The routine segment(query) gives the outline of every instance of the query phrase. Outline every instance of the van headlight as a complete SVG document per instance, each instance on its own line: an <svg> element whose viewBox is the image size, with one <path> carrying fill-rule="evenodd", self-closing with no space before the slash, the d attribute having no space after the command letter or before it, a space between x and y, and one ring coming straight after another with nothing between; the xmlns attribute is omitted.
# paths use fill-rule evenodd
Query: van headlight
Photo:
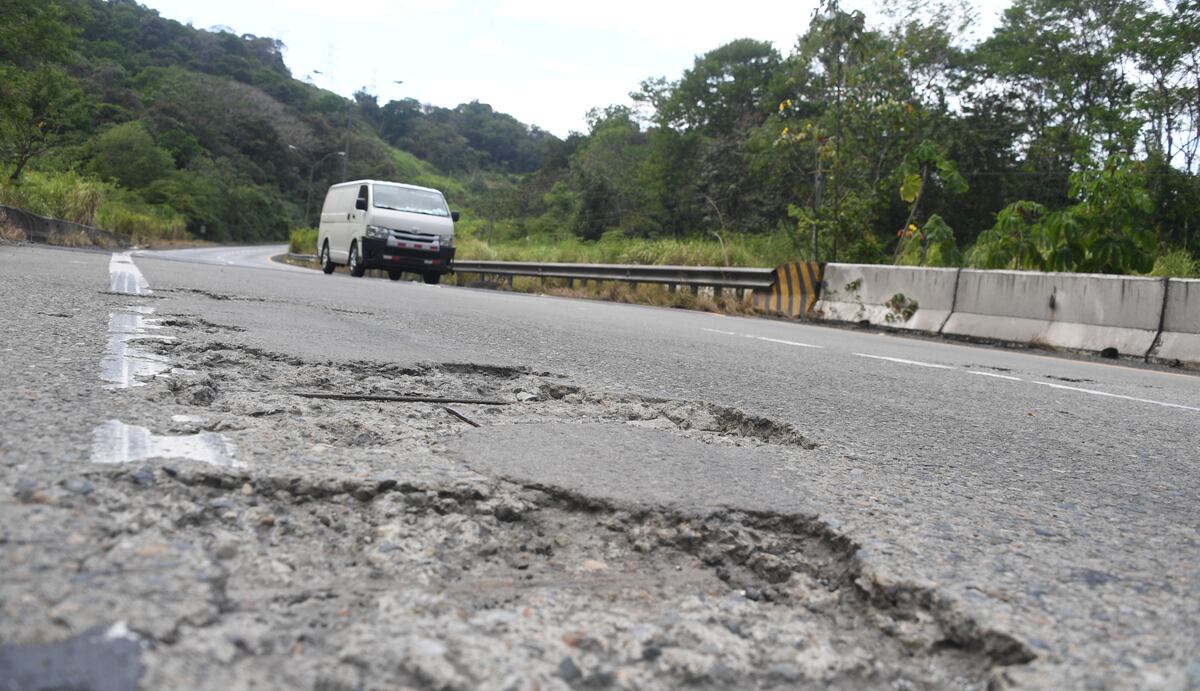
<svg viewBox="0 0 1200 691"><path fill-rule="evenodd" d="M367 238L380 239L386 239L390 236L390 232L388 229L378 226L368 225L365 229L365 235Z"/></svg>
<svg viewBox="0 0 1200 691"><path fill-rule="evenodd" d="M446 247L454 247L454 235L446 235L440 237L440 245Z"/></svg>

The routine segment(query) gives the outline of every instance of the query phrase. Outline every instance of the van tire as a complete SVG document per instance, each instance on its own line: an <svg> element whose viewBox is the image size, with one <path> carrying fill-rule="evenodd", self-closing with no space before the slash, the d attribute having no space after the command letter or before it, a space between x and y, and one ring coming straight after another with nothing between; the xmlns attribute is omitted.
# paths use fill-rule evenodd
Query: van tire
<svg viewBox="0 0 1200 691"><path fill-rule="evenodd" d="M440 281L442 274L439 272L431 272L429 273L424 273L423 275L424 283L428 285L437 285Z"/></svg>
<svg viewBox="0 0 1200 691"><path fill-rule="evenodd" d="M365 267L362 263L358 248L357 241L352 241L349 251L348 260L348 267L350 275L354 277L362 277L365 273Z"/></svg>
<svg viewBox="0 0 1200 691"><path fill-rule="evenodd" d="M388 275L389 279L393 281L397 281L401 279L403 272L399 270L391 269L393 270L388 270Z"/></svg>
<svg viewBox="0 0 1200 691"><path fill-rule="evenodd" d="M332 262L329 251L328 242L327 240L322 246L319 258L321 269L325 274L331 274L335 271L336 265Z"/></svg>

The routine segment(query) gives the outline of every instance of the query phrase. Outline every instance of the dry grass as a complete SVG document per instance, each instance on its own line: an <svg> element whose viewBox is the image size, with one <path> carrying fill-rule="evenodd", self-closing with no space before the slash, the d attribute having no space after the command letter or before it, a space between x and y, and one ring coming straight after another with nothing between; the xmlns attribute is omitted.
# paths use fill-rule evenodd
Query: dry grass
<svg viewBox="0 0 1200 691"><path fill-rule="evenodd" d="M694 295L686 286L672 292L666 286L642 283L632 287L625 282L577 282L569 289L563 279L546 279L544 283L536 277L514 277L511 283L481 283L475 274L455 273L442 279L449 284L461 286L481 285L505 291L540 294L581 299L603 300L627 304L635 304L693 310L732 315L755 315L761 313L753 307L749 290L741 299L732 291L702 290ZM280 261L305 268L320 269L317 263L291 259L285 255ZM387 274L379 269L367 272L368 277L387 278ZM338 265L336 272L345 273L346 267Z"/></svg>
<svg viewBox="0 0 1200 691"><path fill-rule="evenodd" d="M510 283L491 284L502 290L583 299L594 299L629 304L635 304L702 311L733 315L749 315L758 313L753 306L749 291L740 299L733 290L702 289L696 294L684 286L672 292L667 286L643 283L632 286L625 282L587 282L577 281L569 289L564 279L541 279L533 277L514 277ZM462 274L455 274L452 280L455 285L477 284L478 281L468 279Z"/></svg>
<svg viewBox="0 0 1200 691"><path fill-rule="evenodd" d="M198 248L215 246L217 244L211 241L199 240L187 238L181 239L159 238L146 239L145 247L152 250L183 249Z"/></svg>
<svg viewBox="0 0 1200 691"><path fill-rule="evenodd" d="M4 212L0 210L0 242L13 243L25 242L27 238L25 232L11 223Z"/></svg>
<svg viewBox="0 0 1200 691"><path fill-rule="evenodd" d="M47 239L47 244L51 245L69 247L98 247L106 249L120 248L120 243L104 235L92 236L82 230L65 233L52 232Z"/></svg>

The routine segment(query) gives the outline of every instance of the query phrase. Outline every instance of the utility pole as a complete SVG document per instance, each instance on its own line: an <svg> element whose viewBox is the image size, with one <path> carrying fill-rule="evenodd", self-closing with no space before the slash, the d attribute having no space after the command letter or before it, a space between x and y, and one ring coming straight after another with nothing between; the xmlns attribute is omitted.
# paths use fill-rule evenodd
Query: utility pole
<svg viewBox="0 0 1200 691"><path fill-rule="evenodd" d="M348 181L348 164L350 157L350 145L351 123L351 119L353 103L352 99L347 109L346 134L346 141L343 154L342 182Z"/></svg>

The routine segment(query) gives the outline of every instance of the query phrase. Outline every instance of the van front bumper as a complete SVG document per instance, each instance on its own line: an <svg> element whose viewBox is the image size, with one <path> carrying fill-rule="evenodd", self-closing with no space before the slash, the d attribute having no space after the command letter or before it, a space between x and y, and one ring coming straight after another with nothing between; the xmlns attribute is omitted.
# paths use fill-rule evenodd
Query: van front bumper
<svg viewBox="0 0 1200 691"><path fill-rule="evenodd" d="M451 271L456 248L442 246L436 251L389 247L387 241L382 239L362 238L363 252L362 260L365 268L394 269L422 272L438 272L445 273Z"/></svg>

